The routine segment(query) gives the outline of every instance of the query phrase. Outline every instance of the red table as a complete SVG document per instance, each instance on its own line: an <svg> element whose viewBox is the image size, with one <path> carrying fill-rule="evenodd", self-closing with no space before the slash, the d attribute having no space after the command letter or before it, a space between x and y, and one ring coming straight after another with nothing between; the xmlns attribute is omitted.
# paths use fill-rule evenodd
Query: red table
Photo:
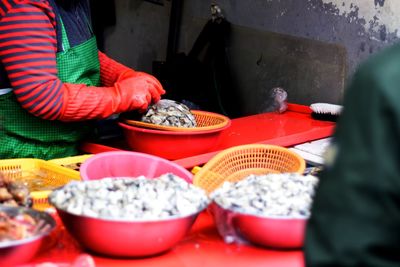
<svg viewBox="0 0 400 267"><path fill-rule="evenodd" d="M225 244L219 235L208 213L202 212L187 237L171 250L164 254L149 258L135 259L116 259L92 255L97 266L144 266L149 267L154 266L189 267L205 266L209 267L218 266L227 266L232 267L239 266L254 267L258 266L279 267L304 267L302 251L287 251L268 249L249 245ZM286 147L330 136L334 130L335 124L331 122L318 121L311 118L309 108L301 105L289 104L289 109L284 113L267 113L233 119L231 126L222 133L220 142L214 151L207 153L174 161L186 168L190 168L204 164L212 157L220 151L226 148L238 145L253 143L259 143L280 145ZM39 263L50 262L62 265L71 263L80 255L85 252L64 229L61 229L55 245L49 250L38 255L29 266ZM82 144L82 151L89 153L96 153L114 150L128 149L123 142L114 147L91 143Z"/></svg>
<svg viewBox="0 0 400 267"><path fill-rule="evenodd" d="M219 144L215 147L214 151L207 153L180 159L173 161L190 170L195 166L200 166L205 163L222 150L234 146L253 143L258 143L278 145L287 147L306 142L331 136L335 126L335 123L327 121L321 121L312 119L310 115L311 111L308 106L293 104L289 104L286 112L280 114L275 112L266 113L232 119L231 126L221 133ZM84 152L93 154L101 152L124 149L129 150L126 144L121 140L116 146L108 146L92 143L85 143L80 147Z"/></svg>
<svg viewBox="0 0 400 267"><path fill-rule="evenodd" d="M171 250L161 255L147 258L129 259L115 259L91 254L82 250L79 246L63 228L59 232L52 248L39 254L31 263L24 267L32 267L38 264L49 262L62 266L73 262L83 252L92 256L97 266L133 266L138 267L142 266L149 267L155 266L172 267L198 267L203 266L212 267L216 266L243 267L304 267L302 251L298 250L284 251L268 249L251 245L225 244L216 229L210 216L207 212L201 213L187 237Z"/></svg>

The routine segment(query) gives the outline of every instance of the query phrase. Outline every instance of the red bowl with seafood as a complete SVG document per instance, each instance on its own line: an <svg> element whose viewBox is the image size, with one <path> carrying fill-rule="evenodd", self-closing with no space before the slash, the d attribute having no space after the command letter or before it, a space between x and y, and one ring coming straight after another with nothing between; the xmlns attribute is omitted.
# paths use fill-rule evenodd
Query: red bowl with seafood
<svg viewBox="0 0 400 267"><path fill-rule="evenodd" d="M260 246L273 248L276 249L299 249L303 247L305 233L305 229L308 218L304 217L274 216L263 216L239 212L229 209L225 209L216 203L214 202L210 205L209 209L217 226L220 235L226 240L232 239L236 241L246 241Z"/></svg>
<svg viewBox="0 0 400 267"><path fill-rule="evenodd" d="M45 238L55 229L56 223L52 216L44 212L22 207L14 207L0 206L0 266L16 266L32 259L44 243Z"/></svg>
<svg viewBox="0 0 400 267"><path fill-rule="evenodd" d="M256 175L250 175L240 181L233 183L225 183L219 188L212 192L213 203L210 209L220 234L225 240L242 241L248 241L254 244L273 248L286 249L298 249L303 246L305 233L305 229L308 219L311 214L311 207L315 189L318 183L318 178L311 175L305 175L297 173L280 173L276 174Z"/></svg>
<svg viewBox="0 0 400 267"><path fill-rule="evenodd" d="M115 257L145 257L157 255L168 251L184 238L191 228L199 213L208 207L209 201L204 191L172 174L167 174L160 178L148 179L144 177L133 178L129 177L116 177L70 183L63 187L55 190L49 195L49 201L57 210L63 223L70 234L86 249L104 255Z"/></svg>
<svg viewBox="0 0 400 267"><path fill-rule="evenodd" d="M127 144L133 151L137 151L154 155L171 160L174 160L211 152L218 147L221 132L231 125L230 119L223 126L204 130L201 129L188 131L173 131L153 129L146 128L129 125L120 121L118 126L122 127Z"/></svg>

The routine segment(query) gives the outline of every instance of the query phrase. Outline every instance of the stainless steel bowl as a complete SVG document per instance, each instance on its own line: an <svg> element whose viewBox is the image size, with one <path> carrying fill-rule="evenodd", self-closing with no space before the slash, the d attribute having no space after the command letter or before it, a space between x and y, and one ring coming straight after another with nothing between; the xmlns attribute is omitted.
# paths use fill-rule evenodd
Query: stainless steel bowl
<svg viewBox="0 0 400 267"><path fill-rule="evenodd" d="M87 249L100 254L117 257L144 257L159 254L165 252L170 249L180 241L189 231L200 211L189 216L151 221L116 220L96 218L72 214L56 207L62 221L67 229L78 242Z"/></svg>
<svg viewBox="0 0 400 267"><path fill-rule="evenodd" d="M44 238L51 233L56 226L55 220L48 214L44 212L35 210L29 208L17 207L9 207L0 205L0 212L3 212L13 217L19 214L27 214L31 216L37 221L35 222L43 221L39 228L35 230L35 234L31 237L19 240L13 241L6 241L0 242L0 266L4 267L7 266L15 266L23 263L28 261L33 258L40 248Z"/></svg>
<svg viewBox="0 0 400 267"><path fill-rule="evenodd" d="M247 241L254 244L267 247L281 249L298 249L302 247L304 242L305 229L308 218L278 217L261 216L237 212L229 209L225 209L215 202L214 202L209 206L209 210L217 226L219 234L226 240L241 241Z"/></svg>

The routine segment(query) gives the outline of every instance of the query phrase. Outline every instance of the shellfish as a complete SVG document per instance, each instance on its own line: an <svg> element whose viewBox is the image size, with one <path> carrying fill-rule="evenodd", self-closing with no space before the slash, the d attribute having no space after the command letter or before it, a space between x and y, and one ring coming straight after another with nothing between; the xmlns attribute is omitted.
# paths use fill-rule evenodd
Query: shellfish
<svg viewBox="0 0 400 267"><path fill-rule="evenodd" d="M105 178L98 180L80 182L76 181L71 182L62 188L52 192L49 197L52 204L65 211L78 215L83 215L97 218L110 219L135 220L153 220L184 216L193 214L205 208L208 204L209 200L206 194L203 190L188 183L179 177L169 173L153 179L148 179L143 176L132 179L132 177L110 178Z"/></svg>
<svg viewBox="0 0 400 267"><path fill-rule="evenodd" d="M159 125L170 126L191 128L192 127L196 127L197 125L195 117L187 106L181 103L171 100L167 99L163 99L150 106L144 115L142 116L141 121L155 124Z"/></svg>
<svg viewBox="0 0 400 267"><path fill-rule="evenodd" d="M282 173L284 174L251 175L244 179L236 183L226 182L220 188L213 192L212 197L222 208L249 214L265 216L278 216L299 217L306 218L310 216L310 209L316 185L318 184L318 178L312 175L303 175L295 173Z"/></svg>

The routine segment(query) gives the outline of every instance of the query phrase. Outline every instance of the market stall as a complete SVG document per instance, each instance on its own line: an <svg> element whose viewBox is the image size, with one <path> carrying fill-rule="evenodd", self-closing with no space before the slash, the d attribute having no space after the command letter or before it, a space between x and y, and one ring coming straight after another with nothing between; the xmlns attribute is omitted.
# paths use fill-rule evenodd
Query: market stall
<svg viewBox="0 0 400 267"><path fill-rule="evenodd" d="M273 246L258 245L245 239L234 241L224 238L217 226L215 218L208 208L200 212L189 232L176 244L167 250L155 255L130 257L122 257L106 255L94 252L83 245L65 228L65 224L54 208L48 205L42 205L36 200L36 207L46 211L51 214L57 223L56 229L47 236L36 256L23 266L33 266L46 263L58 266L67 266L71 264L81 256L88 256L98 266L156 266L160 264L168 266L219 266L227 264L231 266L283 266L287 267L296 266L304 266L301 247L278 248ZM276 149L280 149L297 144L330 136L334 127L334 123L325 121L315 120L310 116L311 112L309 108L301 105L289 104L289 109L283 113L274 112L233 119L228 127L221 132L220 138L216 146L206 153L173 160L163 159L156 157L157 167L164 161L168 164L174 164L185 171L179 173L180 178L187 176L190 181L192 167L200 166L204 168L194 180L194 184L206 189L206 185L198 178L206 173L213 173L212 169L207 169L210 160L226 151L240 147L255 145L259 151L262 146L277 145ZM101 163L92 165L91 171L83 164L100 157L93 157L89 154L81 156L47 161L51 164L50 171L58 171L59 177L74 177L65 180L61 179L64 183L76 179L101 179L102 175L106 177L113 176L119 177L143 175L147 177L156 177L155 173L147 172L155 168L147 167L145 161L136 160L126 161L119 157L119 161L111 160L105 160ZM131 153L130 149L125 142L117 142L115 147L100 144L90 143L83 144L82 149L85 153L92 153L96 155L126 153ZM106 239L113 239L112 231L102 231L96 234L104 235ZM100 174L102 169L107 170L107 164L113 164L114 171L108 173ZM27 162L24 161L17 169L27 169ZM303 172L305 166L300 164L294 167ZM127 173L119 171L130 168L137 171ZM35 168L40 168L41 161L36 160ZM2 170L9 170L10 166L3 166ZM260 157L270 152L261 152ZM42 195L41 201L48 201ZM165 171L170 167L160 167ZM286 236L286 240L290 240L291 236ZM207 179L216 180L213 176ZM244 149L238 152L245 153ZM281 153L290 153L285 150ZM230 176L224 173L223 177Z"/></svg>
<svg viewBox="0 0 400 267"><path fill-rule="evenodd" d="M311 109L307 106L289 103L287 111L283 113L272 112L259 114L232 119L230 127L222 132L217 143L209 149L209 152L186 157L182 158L174 159L175 162L188 169L204 164L213 156L221 150L234 146L253 143L273 144L288 147L314 140L320 139L331 136L335 126L335 122L316 120L311 118ZM131 150L126 141L122 140L115 140L102 143L85 142L81 146L82 150L87 153L95 153L120 150Z"/></svg>
<svg viewBox="0 0 400 267"><path fill-rule="evenodd" d="M0 5L0 267L182 266L257 266L286 267L399 265L398 202L400 189L399 176L398 116L399 52L398 37L400 1L349 1L317 0L297 1L221 1L145 0L141 1L49 0L3 0Z"/></svg>

